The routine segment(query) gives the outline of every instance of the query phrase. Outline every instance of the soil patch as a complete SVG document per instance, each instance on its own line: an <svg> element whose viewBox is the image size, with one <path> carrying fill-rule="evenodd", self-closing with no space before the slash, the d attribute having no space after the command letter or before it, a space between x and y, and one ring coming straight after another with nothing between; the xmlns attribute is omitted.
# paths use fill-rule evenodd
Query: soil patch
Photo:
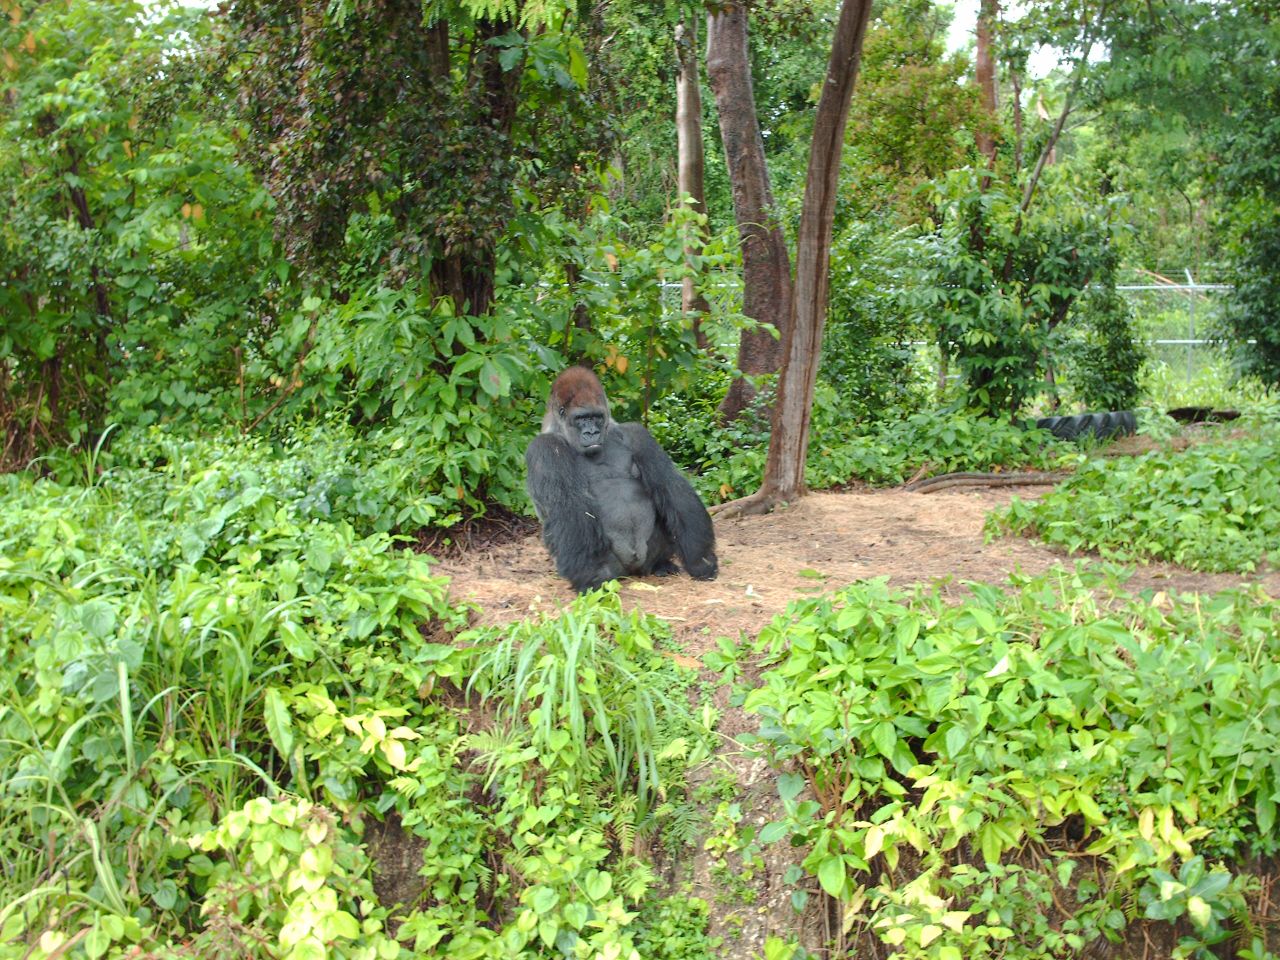
<svg viewBox="0 0 1280 960"><path fill-rule="evenodd" d="M675 636L690 655L701 656L722 636L754 635L793 600L839 589L856 580L886 576L896 585L937 582L960 595L965 581L1000 583L1012 572L1035 574L1061 564L1100 562L1094 557L1074 557L1022 537L1001 537L985 543L983 526L986 514L1017 496L1030 500L1052 489L1041 485L997 488L957 489L922 495L897 489L814 493L787 510L763 516L715 522L721 575L713 582L697 582L686 576L631 578L622 583L623 600L669 622ZM534 527L533 532L504 542L497 540L441 561L435 570L450 577L453 598L478 604L478 623L501 624L566 605L575 594L559 576ZM1270 595L1280 595L1280 571L1249 575L1196 573L1167 563L1136 566L1128 587L1176 592L1213 592L1246 583L1261 583Z"/></svg>

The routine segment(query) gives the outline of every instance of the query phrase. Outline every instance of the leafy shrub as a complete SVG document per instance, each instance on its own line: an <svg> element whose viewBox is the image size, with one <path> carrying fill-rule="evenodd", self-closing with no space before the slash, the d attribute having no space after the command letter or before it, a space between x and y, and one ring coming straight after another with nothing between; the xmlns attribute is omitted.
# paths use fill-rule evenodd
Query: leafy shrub
<svg viewBox="0 0 1280 960"><path fill-rule="evenodd" d="M1280 432L1273 426L1252 438L1194 445L1182 452L1153 451L1139 457L1088 461L1051 493L1031 503L1015 498L1006 511L991 516L988 530L1031 534L1070 551L1095 550L1107 558L1164 560L1208 571L1248 571L1280 555Z"/></svg>
<svg viewBox="0 0 1280 960"><path fill-rule="evenodd" d="M301 960L377 960L394 960L401 953L397 943L381 931L385 913L374 908L373 888L367 876L370 864L363 851L344 837L331 813L299 798L256 798L247 802L242 809L230 812L215 828L191 837L192 847L208 852L225 851L229 856L215 864L206 857L209 888L201 911L209 918L207 929L192 945L201 953L237 947L241 956ZM248 874L234 866L236 861L253 865ZM262 872L274 882L263 882Z"/></svg>
<svg viewBox="0 0 1280 960"><path fill-rule="evenodd" d="M952 472L1048 467L1062 451L1075 450L1044 431L958 409L943 409L919 412L904 417L851 428L833 389L819 382L815 399L806 476L810 489L825 489L857 481L878 485L898 484L918 474L927 476ZM698 465L693 484L707 500L723 500L749 493L759 485L767 455L768 426L750 415L724 428L694 420L662 419L654 427L663 437L684 429L684 462Z"/></svg>
<svg viewBox="0 0 1280 960"><path fill-rule="evenodd" d="M707 935L709 909L706 900L685 894L676 894L644 906L637 920L638 930L636 940L637 949L644 960L708 960L721 955L718 951L722 941Z"/></svg>
<svg viewBox="0 0 1280 960"><path fill-rule="evenodd" d="M802 868L849 911L847 922L877 936L902 957L1074 957L1099 935L1118 940L1128 921L1124 907L1150 882L1159 887L1177 862L1274 850L1277 773L1270 761L1280 717L1280 672L1265 667L1280 651L1280 603L1257 591L1231 591L1212 597L1131 596L1097 574L1057 571L1035 578L1014 577L1008 590L971 583L971 597L956 605L937 588L893 591L881 580L858 584L832 597L795 602L749 646L763 672L757 689L739 691L745 709L760 716L756 747L786 771L777 780L786 816L762 829L761 840L787 839L805 850ZM1238 925L1244 901L1189 875L1181 904L1149 908L1148 916L1168 919L1194 909L1203 942L1214 942L1214 923ZM1070 909L1057 890L1071 887Z"/></svg>
<svg viewBox="0 0 1280 960"><path fill-rule="evenodd" d="M665 790L659 762L705 752L686 708L661 691L671 683L655 684L651 673L671 673L671 667L654 651L652 620L638 611L623 614L615 585L609 585L597 596L581 601L558 615L526 620L512 627L465 634L459 640L473 643L478 651L469 685L495 703L499 723L510 727L526 716L534 748L550 768L580 769L588 756L606 769L619 799L633 793L644 807Z"/></svg>
<svg viewBox="0 0 1280 960"><path fill-rule="evenodd" d="M1040 184L1036 204L1023 210L1020 185L990 179L988 172L969 168L953 171L934 187L940 226L920 238L916 254L917 281L905 290L912 310L936 326L937 336L964 376L966 404L990 416L1014 416L1044 387L1042 366L1050 336L1097 271L1107 264L1111 254L1112 209L1121 198L1097 200L1066 170L1050 170Z"/></svg>
<svg viewBox="0 0 1280 960"><path fill-rule="evenodd" d="M826 408L821 416L815 413L815 431L808 468L814 487L831 486L857 478L873 484L897 484L923 471L924 475L1030 467L1041 468L1050 464L1058 451L1069 448L1056 442L1047 432L959 410L943 409L912 414L904 418L880 423L858 436L832 443L823 437L839 437L838 410Z"/></svg>
<svg viewBox="0 0 1280 960"><path fill-rule="evenodd" d="M1055 382L1066 388L1071 399L1087 410L1125 410L1134 408L1140 397L1139 379L1147 357L1136 341L1133 328L1133 311L1129 303L1115 290L1113 270L1105 270L1103 278L1097 278L1074 305L1068 323L1059 329L1062 335L1050 349L1059 364Z"/></svg>
<svg viewBox="0 0 1280 960"><path fill-rule="evenodd" d="M916 246L898 234L888 233L883 221L852 223L836 240L831 253L831 299L822 352L820 377L834 388L846 423L880 421L917 404L923 393L914 341L927 336L917 317L903 307L903 289L909 281L908 264Z"/></svg>
<svg viewBox="0 0 1280 960"><path fill-rule="evenodd" d="M0 705L0 956L23 956L31 946L96 956L135 945L163 956L317 956L317 949L360 959L404 954L382 931L386 913L364 879L371 857L359 840L369 822L392 812L422 846L424 898L408 906L398 936L417 951L494 958L560 956L585 951L635 960L636 911L657 878L637 850L664 824L689 817L683 774L707 752L707 717L695 722L686 703L693 674L653 648L665 635L658 621L623 613L616 592L582 598L566 614L443 643L465 619L424 559L402 550L358 507L358 492L324 479L331 450L321 441L280 455L263 442L177 441L158 432L134 457L156 461L152 470L119 463L84 488L18 475L0 477L0 682L15 694ZM488 732L465 733L459 683L472 674L501 722ZM695 952L701 919L695 912L672 918Z"/></svg>
<svg viewBox="0 0 1280 960"><path fill-rule="evenodd" d="M458 627L460 614L447 604L444 581L431 576L423 559L394 549L387 534L357 535L349 524L303 517L260 488L228 490L216 529L202 527L216 510L190 516L191 497L227 488L206 483L212 471L196 469L170 500L134 472L136 502L108 484L76 489L21 477L6 477L0 536L0 646L6 687L14 693L0 714L0 775L7 787L0 818L0 856L8 866L0 898L7 902L5 940L58 923L63 911L76 904L89 908L68 930L100 927L109 915L141 921L152 931L187 929L188 913L205 892L185 841L241 805L263 786L283 782L349 804L379 781L323 775L312 785L306 756L293 753L294 728L274 688L308 682L313 692L330 687L346 692L348 714L361 712L356 702L385 690L389 657L402 677L420 682L445 671L419 633L422 622ZM25 842L32 834L51 837L39 854ZM59 871L57 884L40 883L51 863ZM85 827L63 832L66 821Z"/></svg>

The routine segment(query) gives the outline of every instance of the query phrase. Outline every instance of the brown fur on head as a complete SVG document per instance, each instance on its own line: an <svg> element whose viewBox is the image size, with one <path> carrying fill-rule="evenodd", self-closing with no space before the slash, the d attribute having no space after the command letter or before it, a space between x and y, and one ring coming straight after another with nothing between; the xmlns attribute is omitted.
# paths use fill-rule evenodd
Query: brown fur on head
<svg viewBox="0 0 1280 960"><path fill-rule="evenodd" d="M604 389L596 375L590 369L580 366L574 366L563 371L552 385L543 422L543 432L555 432L556 419L575 409L594 407L602 411L608 420L608 402Z"/></svg>

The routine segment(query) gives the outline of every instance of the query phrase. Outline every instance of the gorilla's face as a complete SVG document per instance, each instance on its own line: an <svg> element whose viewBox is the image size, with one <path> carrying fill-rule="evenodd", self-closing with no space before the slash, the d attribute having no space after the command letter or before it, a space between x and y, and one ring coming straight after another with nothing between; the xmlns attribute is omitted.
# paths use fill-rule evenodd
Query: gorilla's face
<svg viewBox="0 0 1280 960"><path fill-rule="evenodd" d="M607 427L607 413L598 407L577 407L566 412L562 410L561 415L565 425L565 435L567 440L584 454L590 457L598 455L602 449Z"/></svg>
<svg viewBox="0 0 1280 960"><path fill-rule="evenodd" d="M543 432L560 434L575 452L591 457L597 457L603 449L607 434L613 424L609 413L608 402L601 385L593 372L582 367L572 367L562 373L553 385L543 421Z"/></svg>

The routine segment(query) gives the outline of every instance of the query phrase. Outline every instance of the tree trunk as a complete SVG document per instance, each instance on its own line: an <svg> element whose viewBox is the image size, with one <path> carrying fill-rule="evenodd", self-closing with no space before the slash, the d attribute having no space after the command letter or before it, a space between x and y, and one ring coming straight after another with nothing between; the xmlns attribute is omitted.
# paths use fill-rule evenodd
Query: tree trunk
<svg viewBox="0 0 1280 960"><path fill-rule="evenodd" d="M792 316L784 343L785 349L763 486L756 493L717 512L729 515L766 512L780 504L793 501L805 493L804 473L811 413L828 303L830 246L846 122L872 0L843 0L825 80L816 113L797 246L797 267Z"/></svg>
<svg viewBox="0 0 1280 960"><path fill-rule="evenodd" d="M744 289L743 313L762 324L772 324L784 339L790 321L792 292L789 261L785 240L776 215L754 99L747 42L747 16L741 3L725 3L717 13L708 13L706 66L709 83L715 96L738 229L742 244ZM782 357L781 343L768 329L744 330L739 344L738 369L744 374L755 375L777 371ZM719 409L722 419L734 420L750 402L756 391L747 380L740 378L734 382Z"/></svg>
<svg viewBox="0 0 1280 960"><path fill-rule="evenodd" d="M1014 147L1014 170L1020 172L1022 168L1024 144L1024 137L1023 116L1021 104L1022 89L1020 68L1010 71L1010 79L1012 87L1012 105L1015 136Z"/></svg>
<svg viewBox="0 0 1280 960"><path fill-rule="evenodd" d="M976 28L976 44L975 73L983 109L985 123L979 126L975 136L977 151L986 158L987 171L994 171L997 151L994 133L997 123L996 73L992 47L992 34L999 10L998 0L982 0ZM984 176L982 183L983 191L990 185L990 176Z"/></svg>
<svg viewBox="0 0 1280 960"><path fill-rule="evenodd" d="M524 67L523 60L509 70L502 67L498 53L488 42L504 35L512 29L512 22L505 20L486 19L478 22L468 81L470 96L484 105L484 118L487 136L500 143L484 146L495 151L509 149L509 139L517 113L519 88ZM432 264L431 277L434 287L439 293L452 299L457 310L476 317L486 314L492 305L495 290L496 252L491 240L477 238L463 247L445 252ZM449 44L447 24L440 24L428 32L428 53L431 72L436 75L442 60L447 71L449 64Z"/></svg>
<svg viewBox="0 0 1280 960"><path fill-rule="evenodd" d="M687 195L689 208L700 214L706 214L704 180L705 162L702 135L702 109L696 48L696 20L691 19L678 25L674 34L678 67L676 124L678 156L678 191L681 205ZM700 349L705 350L708 344L701 321L709 311L707 301L696 289L696 278L691 275L683 278L682 299L682 314L692 319L695 336ZM687 259L694 255L704 242L704 232L689 225L686 229L684 250Z"/></svg>

